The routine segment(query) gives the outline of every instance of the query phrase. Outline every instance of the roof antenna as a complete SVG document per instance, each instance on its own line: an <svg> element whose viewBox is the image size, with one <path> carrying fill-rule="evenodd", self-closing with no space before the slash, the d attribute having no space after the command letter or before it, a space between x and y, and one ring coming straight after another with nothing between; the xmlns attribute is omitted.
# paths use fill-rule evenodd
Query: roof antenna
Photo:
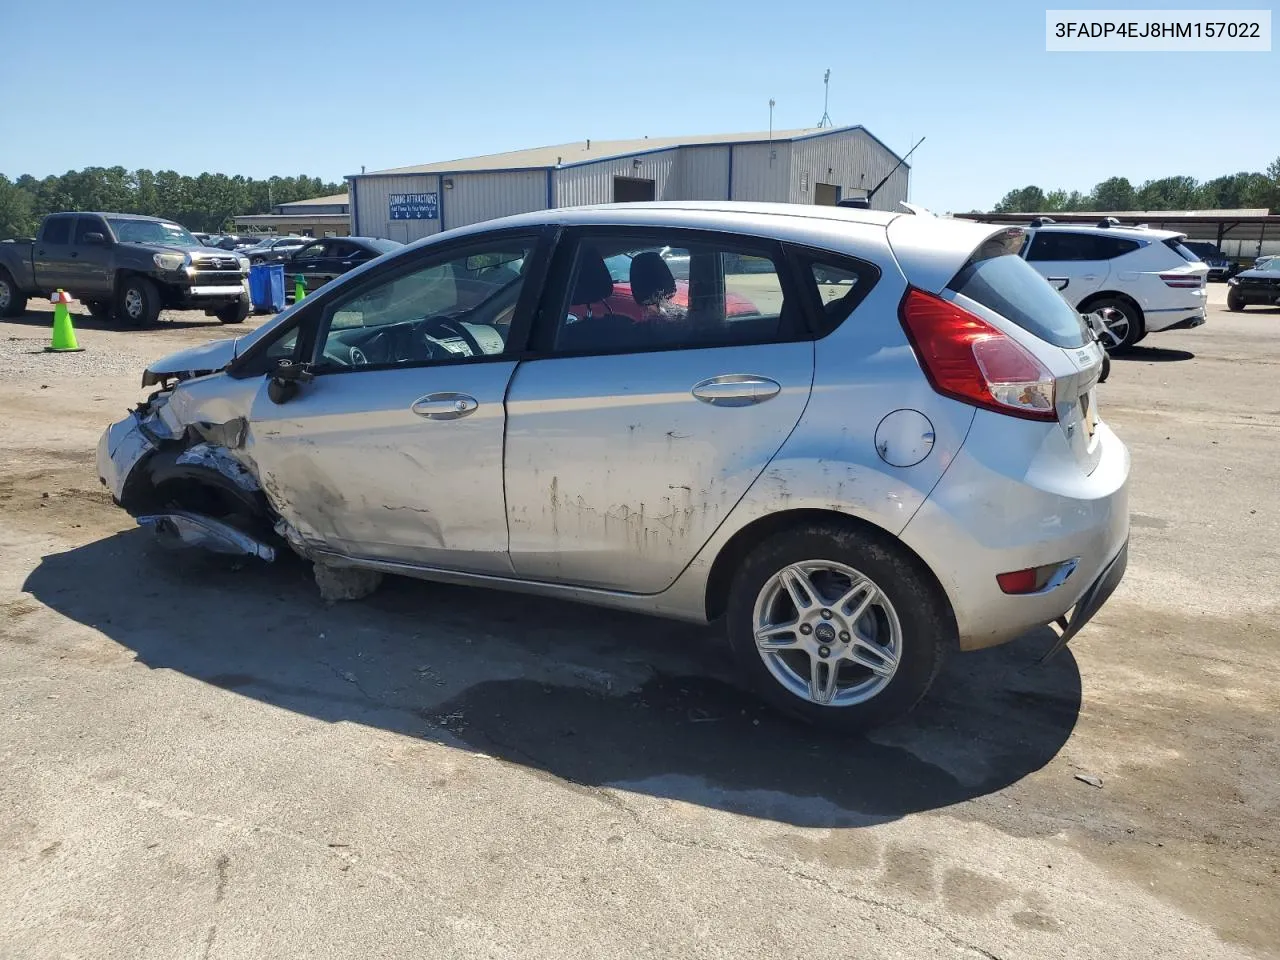
<svg viewBox="0 0 1280 960"><path fill-rule="evenodd" d="M776 154L772 144L773 117L773 113L776 103L774 99L770 97L769 102L769 129L768 138L770 151L769 158L769 164L771 167Z"/></svg>
<svg viewBox="0 0 1280 960"><path fill-rule="evenodd" d="M830 117L828 110L830 69L828 68L824 74L824 111L821 119L818 125L819 130L825 127L833 127L833 122Z"/></svg>

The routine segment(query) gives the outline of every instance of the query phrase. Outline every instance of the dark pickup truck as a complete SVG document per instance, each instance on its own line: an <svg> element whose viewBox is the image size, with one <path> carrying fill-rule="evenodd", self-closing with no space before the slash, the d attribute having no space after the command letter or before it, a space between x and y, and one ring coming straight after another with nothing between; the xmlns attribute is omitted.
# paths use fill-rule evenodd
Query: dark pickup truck
<svg viewBox="0 0 1280 960"><path fill-rule="evenodd" d="M134 327L154 323L162 308L199 309L227 324L241 323L250 312L247 278L249 260L235 253L204 246L180 224L156 218L119 213L55 213L44 217L37 239L0 241L0 316L15 316L24 312L29 296L46 296L60 288L87 305L94 318L115 318Z"/></svg>

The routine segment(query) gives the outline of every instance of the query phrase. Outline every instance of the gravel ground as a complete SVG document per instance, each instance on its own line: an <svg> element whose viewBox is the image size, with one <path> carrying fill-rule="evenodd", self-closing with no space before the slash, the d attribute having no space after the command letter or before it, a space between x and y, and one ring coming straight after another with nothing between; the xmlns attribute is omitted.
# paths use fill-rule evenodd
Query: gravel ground
<svg viewBox="0 0 1280 960"><path fill-rule="evenodd" d="M737 688L715 632L529 598L392 579L363 602L325 606L300 562L261 566L157 549L106 497L95 475L92 452L103 427L138 398L142 361L228 332L190 315L142 332L80 327L85 354L53 358L20 352L49 323L44 315L0 325L0 338L31 372L0 375L0 835L0 957L45 958L585 957L1046 958L1280 958L1280 646L1277 374L1280 370L1280 310L1228 314L1217 306L1205 328L1152 336L1122 361L1100 392L1101 411L1133 452L1131 563L1118 593L1061 657L1038 668L1043 635L953 659L915 715L865 740L828 740L775 718Z"/></svg>

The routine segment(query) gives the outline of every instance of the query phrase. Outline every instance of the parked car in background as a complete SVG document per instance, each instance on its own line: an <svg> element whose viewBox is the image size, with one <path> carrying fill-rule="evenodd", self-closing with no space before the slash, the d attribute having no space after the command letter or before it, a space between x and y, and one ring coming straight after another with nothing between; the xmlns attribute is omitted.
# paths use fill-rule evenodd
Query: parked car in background
<svg viewBox="0 0 1280 960"><path fill-rule="evenodd" d="M226 324L240 324L248 315L250 306L247 282L248 260L235 254L205 247L180 224L158 218L124 214L84 212L46 215L34 242L0 244L0 316L12 316L22 313L30 296L46 296L61 288L86 304L94 318L116 318L134 327L154 323L162 308L201 309Z"/></svg>
<svg viewBox="0 0 1280 960"><path fill-rule="evenodd" d="M1052 283L1080 313L1089 314L1106 307L1105 323L1108 351L1128 349L1151 332L1194 327L1205 323L1207 265L1182 244L1185 235L1169 231L1119 225L1112 217L1093 225L1058 224L1047 218L1038 218L1027 229L1021 256Z"/></svg>
<svg viewBox="0 0 1280 960"><path fill-rule="evenodd" d="M1183 246L1192 252L1209 267L1208 279L1224 281L1236 272L1235 264L1226 257L1214 243L1207 241L1183 240Z"/></svg>
<svg viewBox="0 0 1280 960"><path fill-rule="evenodd" d="M1233 311L1241 311L1248 305L1280 306L1280 257L1264 258L1262 266L1241 272L1229 280L1227 303L1228 308Z"/></svg>
<svg viewBox="0 0 1280 960"><path fill-rule="evenodd" d="M236 251L254 246L258 243L261 237L252 235L223 235L217 242L217 246L222 249L232 251Z"/></svg>
<svg viewBox="0 0 1280 960"><path fill-rule="evenodd" d="M260 238L258 243L253 246L241 248L239 252L250 259L251 264L258 264L282 262L302 247L311 242L311 238L295 236Z"/></svg>
<svg viewBox="0 0 1280 960"><path fill-rule="evenodd" d="M345 567L541 594L699 622L723 620L738 664L762 696L781 709L823 726L854 731L906 713L932 684L947 651L997 645L1046 624L1058 625L1057 651L1097 612L1123 576L1127 557L1129 452L1099 416L1096 386L1105 355L1075 311L1018 256L1021 230L957 220L846 209L722 203L632 204L530 213L444 232L356 268L246 336L184 351L149 366L142 383L160 388L101 438L98 471L115 500L164 539L272 560L286 544L337 577ZM605 255L637 250L626 279L635 306L660 309L667 323L642 322L606 309L574 311L619 295ZM682 302L664 247L688 255L687 287ZM730 294L755 302L751 317L733 316Z"/></svg>
<svg viewBox="0 0 1280 960"><path fill-rule="evenodd" d="M312 292L331 280L383 254L402 247L398 241L366 237L333 237L310 241L296 250L284 260L286 279L286 299L292 302L296 279L301 277L308 292Z"/></svg>

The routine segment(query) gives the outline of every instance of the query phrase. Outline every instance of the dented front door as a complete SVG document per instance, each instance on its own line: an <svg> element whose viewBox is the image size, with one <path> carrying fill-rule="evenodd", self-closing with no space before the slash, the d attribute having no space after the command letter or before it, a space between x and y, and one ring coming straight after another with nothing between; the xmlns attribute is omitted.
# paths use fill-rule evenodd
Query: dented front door
<svg viewBox="0 0 1280 960"><path fill-rule="evenodd" d="M488 573L510 573L501 468L504 424L503 397L514 366L513 360L486 363L362 370L318 375L285 404L273 403L264 384L253 402L246 451L256 462L260 484L277 509L311 545L351 556Z"/></svg>

